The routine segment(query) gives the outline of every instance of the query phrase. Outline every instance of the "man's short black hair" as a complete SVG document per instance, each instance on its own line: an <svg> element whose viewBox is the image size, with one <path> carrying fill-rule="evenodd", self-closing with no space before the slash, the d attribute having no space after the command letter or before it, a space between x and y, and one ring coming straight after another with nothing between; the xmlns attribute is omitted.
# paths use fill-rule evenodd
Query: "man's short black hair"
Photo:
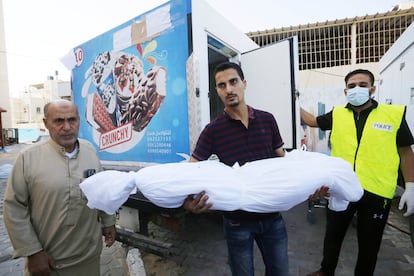
<svg viewBox="0 0 414 276"><path fill-rule="evenodd" d="M364 69L357 69L355 70L350 72L346 75L344 81L345 79L345 84L347 84L348 80L353 76L357 74L364 74L368 76L369 76L371 82L371 86L375 85L374 84L375 78L373 74L373 73L368 70Z"/></svg>
<svg viewBox="0 0 414 276"><path fill-rule="evenodd" d="M227 61L217 65L214 70L214 75L215 77L218 72L221 72L228 69L235 69L237 72L239 76L242 81L244 80L244 74L239 64L233 62L229 62Z"/></svg>

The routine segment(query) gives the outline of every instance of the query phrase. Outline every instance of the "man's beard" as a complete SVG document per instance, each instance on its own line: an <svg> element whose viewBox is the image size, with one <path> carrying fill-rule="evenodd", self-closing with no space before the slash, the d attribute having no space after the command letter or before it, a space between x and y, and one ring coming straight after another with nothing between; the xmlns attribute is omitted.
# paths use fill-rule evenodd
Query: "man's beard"
<svg viewBox="0 0 414 276"><path fill-rule="evenodd" d="M237 99L236 101L233 101L228 104L229 107L237 107L240 103L241 102Z"/></svg>

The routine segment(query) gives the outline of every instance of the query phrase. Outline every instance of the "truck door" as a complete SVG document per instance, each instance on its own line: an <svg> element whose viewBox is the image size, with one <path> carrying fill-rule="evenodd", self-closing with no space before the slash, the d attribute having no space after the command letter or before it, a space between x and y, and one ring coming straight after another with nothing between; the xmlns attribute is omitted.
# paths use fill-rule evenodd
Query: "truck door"
<svg viewBox="0 0 414 276"><path fill-rule="evenodd" d="M280 132L285 143L284 148L289 149L300 148L300 137L298 137L300 130L299 104L295 102L297 98L296 88L298 73L298 66L297 37L292 37L274 44L267 46L242 54L241 63L247 82L246 94L245 96L247 104L255 108L267 111L274 115L278 124Z"/></svg>

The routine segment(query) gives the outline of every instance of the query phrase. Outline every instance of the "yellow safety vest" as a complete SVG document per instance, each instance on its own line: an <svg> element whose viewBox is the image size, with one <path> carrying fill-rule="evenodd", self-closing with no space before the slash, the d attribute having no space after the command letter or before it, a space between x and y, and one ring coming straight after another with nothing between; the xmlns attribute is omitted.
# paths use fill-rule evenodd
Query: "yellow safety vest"
<svg viewBox="0 0 414 276"><path fill-rule="evenodd" d="M340 157L351 163L362 186L365 190L386 198L393 198L397 182L399 164L400 160L396 142L396 138L397 132L402 122L405 106L378 104L378 107L373 109L370 113L365 124L359 144L358 143L353 111L344 107L335 107L333 110L333 122L330 140L332 150L331 152L332 156Z"/></svg>

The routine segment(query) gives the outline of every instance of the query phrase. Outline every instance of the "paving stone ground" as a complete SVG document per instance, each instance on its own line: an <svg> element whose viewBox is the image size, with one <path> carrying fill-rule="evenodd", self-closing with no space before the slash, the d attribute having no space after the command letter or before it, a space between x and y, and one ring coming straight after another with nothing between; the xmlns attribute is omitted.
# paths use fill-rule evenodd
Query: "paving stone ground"
<svg viewBox="0 0 414 276"><path fill-rule="evenodd" d="M174 244L176 255L166 258L150 258L153 270L158 271L154 268L158 265L158 270L163 270L159 267L168 267L171 275L231 275L227 263L226 247L222 232L221 218L217 213L207 215L187 215L185 227L181 232L171 232L154 224L150 224L150 233L151 237ZM289 248L290 276L303 276L319 268L323 244L323 238L325 222L325 209L313 209L316 221L312 224L308 222L307 215L308 207L305 202L283 213L286 222L289 238ZM401 212L394 208L391 215L395 225L398 219L399 226L387 225L384 233L382 246L380 251L375 276L405 276L414 275L414 250L412 246L410 236L398 229L408 230L408 219L402 217ZM344 243L336 273L337 276L347 276L352 275L356 259L357 249L356 228L350 227ZM257 247L255 247L255 275L264 275L264 267ZM144 252L143 257L145 263L146 257ZM145 265L150 265L148 260ZM148 273L150 267L146 267ZM147 274L151 275L162 275L160 274Z"/></svg>

